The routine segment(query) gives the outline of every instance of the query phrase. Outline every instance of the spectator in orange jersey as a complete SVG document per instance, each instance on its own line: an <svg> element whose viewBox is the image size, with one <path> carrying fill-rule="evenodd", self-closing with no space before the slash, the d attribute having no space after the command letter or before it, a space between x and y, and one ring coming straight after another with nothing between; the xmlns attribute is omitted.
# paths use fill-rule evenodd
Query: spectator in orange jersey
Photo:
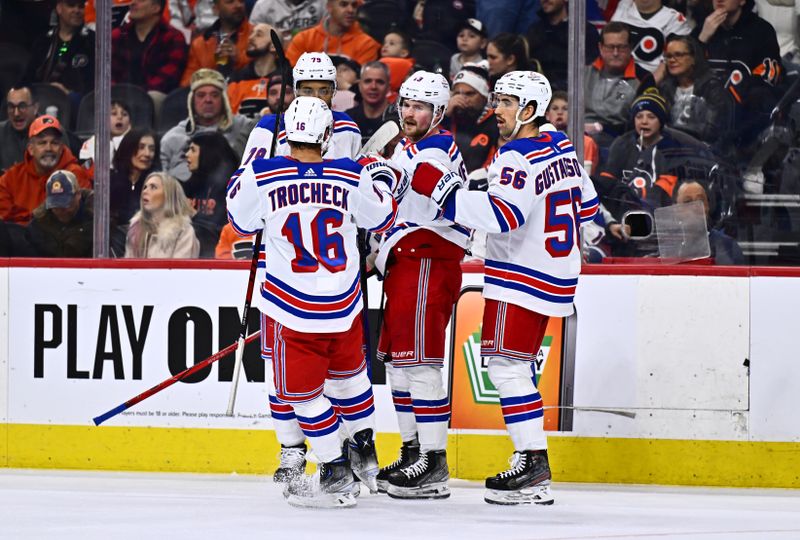
<svg viewBox="0 0 800 540"><path fill-rule="evenodd" d="M356 15L358 0L327 0L326 7L327 12L319 24L301 32L294 37L286 51L286 57L293 66L304 52L323 52L329 55L346 55L362 65L376 59L381 45L362 30L356 21Z"/></svg>
<svg viewBox="0 0 800 540"><path fill-rule="evenodd" d="M213 8L218 18L207 30L192 40L189 52L188 61L181 80L181 86L188 86L193 73L202 68L215 69L227 77L235 70L243 68L248 64L249 59L247 54L248 40L252 27L247 19L244 0L214 0Z"/></svg>
<svg viewBox="0 0 800 540"><path fill-rule="evenodd" d="M45 185L51 173L58 169L71 171L77 178L81 188L91 188L92 184L87 171L79 165L77 160L64 142L65 132L58 120L54 116L44 115L34 120L29 129L29 140L22 162L16 164L7 170L0 179L0 219L10 222L24 225L30 222L33 210L45 201Z"/></svg>
<svg viewBox="0 0 800 540"><path fill-rule="evenodd" d="M233 73L228 82L227 90L233 114L239 113L242 106L241 114L250 117L260 116L262 109L267 106L267 94L269 78L276 67L275 53L272 46L270 34L273 27L263 22L252 27L247 43L246 54L250 62L244 67Z"/></svg>

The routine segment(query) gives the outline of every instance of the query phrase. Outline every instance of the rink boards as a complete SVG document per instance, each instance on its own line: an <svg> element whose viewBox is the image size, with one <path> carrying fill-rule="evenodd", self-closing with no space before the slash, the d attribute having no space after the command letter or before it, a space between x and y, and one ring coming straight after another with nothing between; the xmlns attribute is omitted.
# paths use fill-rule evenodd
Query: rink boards
<svg viewBox="0 0 800 540"><path fill-rule="evenodd" d="M800 423L796 419L800 396L796 390L800 372L794 340L800 283L794 270L746 268L634 266L587 268L577 291L577 321L565 335L554 325L552 345L542 352L547 365L540 386L548 403L605 411L547 411L554 479L564 481L800 487ZM96 428L90 420L217 350L236 336L248 273L244 264L228 262L182 262L169 265L113 260L99 268L72 262L16 261L0 268L0 461L10 467L261 473L274 469L278 449L267 413L264 367L255 349L249 350L246 375L240 382L235 417L225 417L233 359L222 360L190 381L177 384ZM448 456L454 477L476 479L503 468L512 449L502 430L489 388L480 388L480 358L472 358L462 331L452 335L454 386L454 415ZM374 374L381 460L393 460L399 439L388 387ZM467 268L463 288L479 287L483 279L478 268ZM370 282L371 306L377 307L381 288ZM457 413L469 405L464 400L473 400L479 415ZM471 306L458 319L480 319Z"/></svg>

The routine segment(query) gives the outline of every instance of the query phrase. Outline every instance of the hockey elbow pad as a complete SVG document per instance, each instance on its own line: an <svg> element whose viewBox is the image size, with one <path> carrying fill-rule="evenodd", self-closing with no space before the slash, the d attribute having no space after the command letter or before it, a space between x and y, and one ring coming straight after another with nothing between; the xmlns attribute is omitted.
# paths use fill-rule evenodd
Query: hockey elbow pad
<svg viewBox="0 0 800 540"><path fill-rule="evenodd" d="M443 207L448 198L457 190L462 187L462 177L457 173L449 170L440 164L433 162L423 162L417 168L411 181L411 186L414 191L430 198L438 206Z"/></svg>

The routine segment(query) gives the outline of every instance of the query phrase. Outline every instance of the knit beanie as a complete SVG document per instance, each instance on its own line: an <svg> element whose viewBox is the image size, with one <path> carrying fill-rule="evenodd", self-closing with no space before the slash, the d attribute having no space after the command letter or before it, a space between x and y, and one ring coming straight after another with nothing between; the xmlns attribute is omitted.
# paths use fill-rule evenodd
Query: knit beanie
<svg viewBox="0 0 800 540"><path fill-rule="evenodd" d="M194 113L192 105L195 91L198 88L209 85L218 88L221 92L223 101L224 109L223 119L219 122L219 127L222 131L227 129L233 124L233 115L227 92L227 84L222 74L216 70L205 68L201 68L194 72L190 80L190 90L187 100L187 104L189 115L188 132L193 133L195 129L195 124Z"/></svg>
<svg viewBox="0 0 800 540"><path fill-rule="evenodd" d="M634 120L637 113L645 110L654 114L659 120L662 128L666 125L667 119L667 103L664 97L662 97L656 88L648 88L639 96L633 102L630 110L631 120Z"/></svg>

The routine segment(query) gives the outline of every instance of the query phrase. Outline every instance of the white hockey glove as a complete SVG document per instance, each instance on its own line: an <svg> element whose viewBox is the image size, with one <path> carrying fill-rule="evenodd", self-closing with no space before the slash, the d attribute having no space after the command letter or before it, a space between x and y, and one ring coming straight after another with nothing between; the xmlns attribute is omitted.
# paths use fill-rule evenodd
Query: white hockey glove
<svg viewBox="0 0 800 540"><path fill-rule="evenodd" d="M411 186L414 191L430 198L438 207L443 207L449 197L462 187L463 183L462 177L456 172L451 171L439 162L432 160L432 161L420 163L417 167L415 171L411 182Z"/></svg>

